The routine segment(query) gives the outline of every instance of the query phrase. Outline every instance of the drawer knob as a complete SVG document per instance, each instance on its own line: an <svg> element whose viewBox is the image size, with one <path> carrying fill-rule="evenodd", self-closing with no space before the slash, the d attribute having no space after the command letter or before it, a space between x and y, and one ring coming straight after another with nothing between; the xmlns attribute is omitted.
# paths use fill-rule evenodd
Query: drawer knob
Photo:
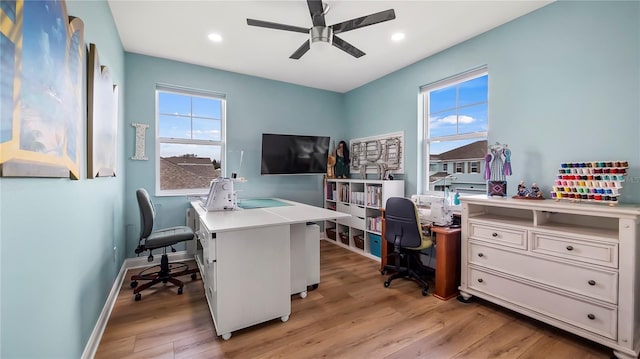
<svg viewBox="0 0 640 359"><path fill-rule="evenodd" d="M485 255L482 253L478 253L478 257L482 257Z"/></svg>
<svg viewBox="0 0 640 359"><path fill-rule="evenodd" d="M492 232L492 237L497 237L498 235L498 233L494 232L493 234Z"/></svg>
<svg viewBox="0 0 640 359"><path fill-rule="evenodd" d="M569 245L565 248L569 251L571 251L575 248L573 246Z"/></svg>
<svg viewBox="0 0 640 359"><path fill-rule="evenodd" d="M593 280L589 280L588 283L589 285L593 286L597 283Z"/></svg>
<svg viewBox="0 0 640 359"><path fill-rule="evenodd" d="M481 282L482 284L483 280L482 278L478 278L477 280L480 284Z"/></svg>
<svg viewBox="0 0 640 359"><path fill-rule="evenodd" d="M590 313L590 314L587 315L588 319L593 320L595 319L595 315Z"/></svg>

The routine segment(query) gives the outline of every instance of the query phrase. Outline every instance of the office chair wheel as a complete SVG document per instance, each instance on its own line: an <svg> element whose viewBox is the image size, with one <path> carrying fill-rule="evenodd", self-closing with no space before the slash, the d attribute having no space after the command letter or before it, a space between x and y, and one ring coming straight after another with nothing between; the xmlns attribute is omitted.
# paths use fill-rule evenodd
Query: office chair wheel
<svg viewBox="0 0 640 359"><path fill-rule="evenodd" d="M197 277L196 273L192 273L191 275L191 279L194 280L198 279L197 278Z"/></svg>
<svg viewBox="0 0 640 359"><path fill-rule="evenodd" d="M384 269L380 271L381 276L382 275L386 275L387 273L388 272Z"/></svg>
<svg viewBox="0 0 640 359"><path fill-rule="evenodd" d="M137 287L138 283L137 281L133 281L130 283L130 287L133 288Z"/></svg>
<svg viewBox="0 0 640 359"><path fill-rule="evenodd" d="M183 287L179 287L177 291L178 296L179 295L183 294Z"/></svg>
<svg viewBox="0 0 640 359"><path fill-rule="evenodd" d="M141 299L141 293L136 293L135 297L135 301L140 301Z"/></svg>
<svg viewBox="0 0 640 359"><path fill-rule="evenodd" d="M423 288L422 290L422 294L423 296L427 296L428 294L428 290L427 288Z"/></svg>
<svg viewBox="0 0 640 359"><path fill-rule="evenodd" d="M388 286L389 288L391 283L389 281L385 281L384 283L384 287L388 288Z"/></svg>

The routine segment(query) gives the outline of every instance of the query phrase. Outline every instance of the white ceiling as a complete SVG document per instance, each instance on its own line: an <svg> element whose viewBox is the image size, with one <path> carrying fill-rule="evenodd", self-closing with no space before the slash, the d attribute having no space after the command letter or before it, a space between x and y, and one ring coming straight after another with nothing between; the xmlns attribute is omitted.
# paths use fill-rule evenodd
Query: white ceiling
<svg viewBox="0 0 640 359"><path fill-rule="evenodd" d="M125 51L169 59L337 92L346 92L473 37L546 5L552 1L388 1L326 0L330 11L324 16L328 25L389 9L395 9L396 19L340 34L340 37L366 53L362 58L355 58L333 46L313 46L299 61L288 58L309 36L301 33L248 26L245 19L249 18L308 28L312 25L306 0L274 1L215 1L109 0L109 5ZM220 33L224 40L220 43L213 43L208 38L208 33ZM391 35L396 32L405 32L406 38L399 42L392 42Z"/></svg>

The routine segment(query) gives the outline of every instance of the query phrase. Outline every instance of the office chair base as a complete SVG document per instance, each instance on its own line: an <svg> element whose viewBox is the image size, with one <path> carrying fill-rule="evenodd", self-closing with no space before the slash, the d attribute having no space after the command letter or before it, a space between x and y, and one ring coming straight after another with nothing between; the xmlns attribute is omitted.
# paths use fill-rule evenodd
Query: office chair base
<svg viewBox="0 0 640 359"><path fill-rule="evenodd" d="M384 288L389 288L392 281L396 279L401 278L411 279L418 283L422 288L422 296L428 296L429 283L422 278L419 273L411 269L404 267L389 266L385 266L384 271L391 270L397 272L387 278L387 279L384 283Z"/></svg>
<svg viewBox="0 0 640 359"><path fill-rule="evenodd" d="M160 282L165 283L169 282L178 287L177 294L182 294L184 283L175 277L191 274L191 280L196 280L199 270L196 268L189 269L188 265L181 263L171 263L179 265L180 270L175 271L175 267L171 268L166 254L163 254L159 270L153 273L146 274L144 273L153 268L158 267L158 265L149 267L140 272L139 274L131 276L131 281L130 286L134 289L135 301L140 301L142 297L140 292ZM149 281L139 286L138 285L138 281Z"/></svg>

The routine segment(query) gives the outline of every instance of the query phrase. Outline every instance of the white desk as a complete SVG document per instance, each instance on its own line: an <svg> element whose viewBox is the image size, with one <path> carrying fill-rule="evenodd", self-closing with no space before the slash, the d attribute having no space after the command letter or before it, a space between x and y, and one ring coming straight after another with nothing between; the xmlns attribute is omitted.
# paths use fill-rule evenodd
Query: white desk
<svg viewBox="0 0 640 359"><path fill-rule="evenodd" d="M194 229L197 239L195 255L202 277L206 295L217 334L227 341L233 331L277 318L287 321L291 312L291 294L299 294L304 299L307 286L319 284L319 226L307 226L307 222L312 222L349 217L350 215L290 201L276 199L289 205L284 206L213 212L206 212L199 202L193 202L187 214L188 222Z"/></svg>

